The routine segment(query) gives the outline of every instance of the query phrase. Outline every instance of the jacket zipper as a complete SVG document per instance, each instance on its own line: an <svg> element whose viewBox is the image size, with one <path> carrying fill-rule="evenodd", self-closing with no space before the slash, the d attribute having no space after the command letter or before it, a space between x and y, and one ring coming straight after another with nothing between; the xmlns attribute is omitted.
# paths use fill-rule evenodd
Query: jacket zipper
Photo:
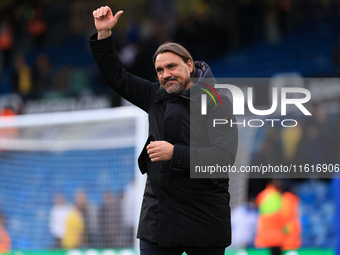
<svg viewBox="0 0 340 255"><path fill-rule="evenodd" d="M191 98L181 95L179 95L179 96L192 101L194 102L198 102L197 101Z"/></svg>

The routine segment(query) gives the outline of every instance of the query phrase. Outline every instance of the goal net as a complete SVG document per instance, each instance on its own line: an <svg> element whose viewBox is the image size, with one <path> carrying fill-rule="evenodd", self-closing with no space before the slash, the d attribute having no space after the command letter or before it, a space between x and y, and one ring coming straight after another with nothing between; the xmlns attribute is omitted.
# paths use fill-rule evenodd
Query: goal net
<svg viewBox="0 0 340 255"><path fill-rule="evenodd" d="M137 158L146 140L147 134L147 119L145 113L133 106L119 108L58 113L27 115L0 118L0 212L6 220L5 227L11 239L12 250L46 250L57 248L68 250L78 248L118 248L134 248L136 244L136 229L144 187L144 176L140 174L137 164Z"/></svg>
<svg viewBox="0 0 340 255"><path fill-rule="evenodd" d="M118 108L70 112L26 115L0 118L0 214L4 215L6 220L5 227L11 239L12 251L20 251L22 255L46 251L53 255L52 249L56 248L63 249L67 255L95 254L116 255L138 253L138 241L136 237L136 229L145 182L145 176L140 173L137 163L137 159L146 140L148 126L146 114L132 105ZM247 188L247 179L230 176L231 208L241 205L246 200ZM255 133L243 128L239 128L240 143L236 165L243 165L250 160L251 152L249 142L253 140ZM83 238L77 241L72 238L78 230Z"/></svg>

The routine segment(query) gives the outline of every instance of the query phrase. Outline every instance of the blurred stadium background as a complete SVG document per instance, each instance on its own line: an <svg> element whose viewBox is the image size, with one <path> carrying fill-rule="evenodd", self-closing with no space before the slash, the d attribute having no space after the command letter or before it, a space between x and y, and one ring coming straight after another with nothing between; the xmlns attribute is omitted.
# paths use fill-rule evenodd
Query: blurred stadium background
<svg viewBox="0 0 340 255"><path fill-rule="evenodd" d="M154 82L155 74L151 58L158 45L167 41L179 42L188 48L195 59L207 61L215 76L221 78L268 78L268 82L254 87L256 91L254 102L256 107L267 107L270 103L268 96L271 87L280 77L313 78L306 86L313 92L310 108L314 116L308 119L294 115L301 125L291 130L258 128L255 133L243 130L238 161L245 165L273 162L302 164L307 162L334 164L339 163L340 123L340 57L340 0L133 0L127 1L1 0L0 5L0 111L2 116L19 115L12 120L1 116L0 171L0 214L5 216L5 226L11 239L13 254L66 254L66 251L57 249L56 234L51 222L52 209L57 202L61 211L67 211L72 204L79 203L82 208L85 225L84 238L78 249L67 254L134 254L135 241L133 237L136 214L128 214L137 203L132 199L138 197L142 191L132 185L141 181L136 166L140 138L144 136L144 124L137 124L138 115L132 114L130 120L118 119L123 113L133 111L130 107L116 108L130 105L112 91L104 82L92 56L87 41L88 36L95 32L92 15L93 9L107 4L114 10L125 10L113 33L125 69ZM335 254L339 229L339 184L336 178L310 178L306 179L285 179L284 185L291 188L299 196L302 228L302 248L296 254ZM266 179L231 181L232 204L235 220L240 208L249 206L250 201L268 184ZM251 235L249 243L228 248L225 254L267 254L265 250L254 250ZM248 210L244 217L252 217L257 210ZM111 117L100 119L105 113ZM14 120L14 127L7 123Z"/></svg>

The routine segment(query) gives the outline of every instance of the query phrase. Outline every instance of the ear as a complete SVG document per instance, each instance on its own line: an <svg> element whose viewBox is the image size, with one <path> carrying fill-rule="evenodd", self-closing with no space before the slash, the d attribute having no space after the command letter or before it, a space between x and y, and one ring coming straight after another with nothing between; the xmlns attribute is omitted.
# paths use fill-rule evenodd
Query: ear
<svg viewBox="0 0 340 255"><path fill-rule="evenodd" d="M191 74L193 72L194 68L194 64L192 60L190 59L188 59L187 64L186 62L188 69L189 73Z"/></svg>

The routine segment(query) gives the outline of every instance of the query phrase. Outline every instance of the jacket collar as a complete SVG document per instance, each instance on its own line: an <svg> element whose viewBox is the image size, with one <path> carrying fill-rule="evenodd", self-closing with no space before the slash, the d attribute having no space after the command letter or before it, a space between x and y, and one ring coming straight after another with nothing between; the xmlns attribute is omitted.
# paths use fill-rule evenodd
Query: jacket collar
<svg viewBox="0 0 340 255"><path fill-rule="evenodd" d="M160 85L158 81L157 85L159 85L159 88L157 92L156 91L155 102L159 102L169 97L171 95L165 91L167 90L164 90Z"/></svg>
<svg viewBox="0 0 340 255"><path fill-rule="evenodd" d="M195 84L191 86L191 88L182 92L181 95L177 95L180 96L190 99L190 90L191 90L196 87L202 83L207 83L207 81L214 83L216 83L216 81L213 75L209 66L209 65L202 61L196 61L194 62L195 66L195 72L194 76ZM159 88L156 94L155 98L155 102L159 102L170 97L172 95L168 93L161 86L158 82Z"/></svg>

